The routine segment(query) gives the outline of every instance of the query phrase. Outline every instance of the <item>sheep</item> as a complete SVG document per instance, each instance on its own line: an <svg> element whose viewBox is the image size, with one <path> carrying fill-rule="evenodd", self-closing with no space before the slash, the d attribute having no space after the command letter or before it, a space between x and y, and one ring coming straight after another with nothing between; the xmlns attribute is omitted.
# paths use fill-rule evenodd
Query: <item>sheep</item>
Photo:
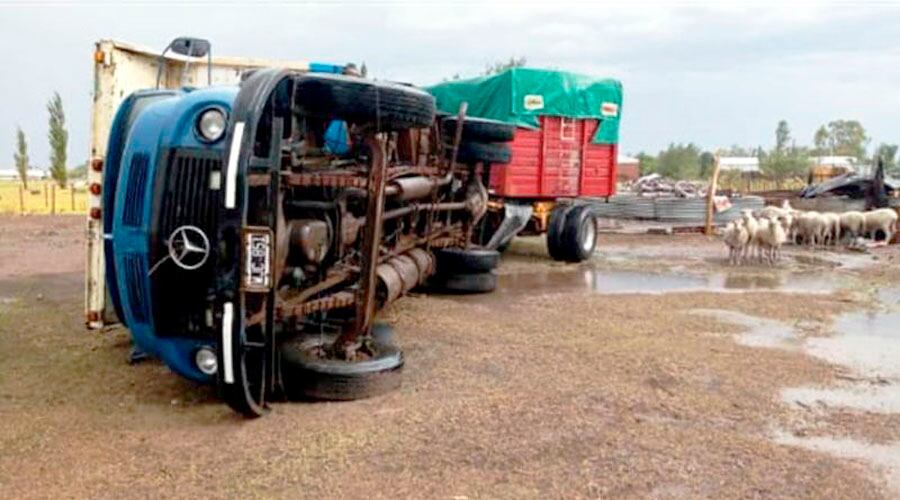
<svg viewBox="0 0 900 500"><path fill-rule="evenodd" d="M890 242L894 233L897 229L897 225L898 217L897 212L892 209L886 208L871 211L864 214L864 231L869 234L872 239L876 239L878 231L884 232L886 242Z"/></svg>
<svg viewBox="0 0 900 500"><path fill-rule="evenodd" d="M761 261L773 265L781 257L781 247L786 240L786 233L782 221L777 218L775 219L760 219L758 227L755 236L757 246L761 249L762 253Z"/></svg>
<svg viewBox="0 0 900 500"><path fill-rule="evenodd" d="M796 227L797 234L803 237L804 243L810 246L815 246L819 244L823 241L825 232L828 222L822 214L812 211L800 213L797 218Z"/></svg>
<svg viewBox="0 0 900 500"><path fill-rule="evenodd" d="M756 218L752 215L752 211L749 209L745 209L741 211L741 220L749 235L750 240L744 248L744 259L746 260L752 253L756 240L755 236L759 223ZM759 257L759 249L757 246L757 257Z"/></svg>
<svg viewBox="0 0 900 500"><path fill-rule="evenodd" d="M724 240L729 250L729 264L736 265L743 263L743 254L750 240L750 235L741 218L734 221L729 222L724 231Z"/></svg>
<svg viewBox="0 0 900 500"><path fill-rule="evenodd" d="M774 219L779 217L789 212L781 208L769 205L758 211L757 217L760 218Z"/></svg>
<svg viewBox="0 0 900 500"><path fill-rule="evenodd" d="M862 235L864 231L865 221L865 216L862 212L856 211L848 211L840 214L840 227L844 234L850 236L851 241Z"/></svg>
<svg viewBox="0 0 900 500"><path fill-rule="evenodd" d="M840 217L839 214L831 212L828 212L821 214L824 219L826 224L823 233L824 239L823 244L837 245L840 239L841 233Z"/></svg>

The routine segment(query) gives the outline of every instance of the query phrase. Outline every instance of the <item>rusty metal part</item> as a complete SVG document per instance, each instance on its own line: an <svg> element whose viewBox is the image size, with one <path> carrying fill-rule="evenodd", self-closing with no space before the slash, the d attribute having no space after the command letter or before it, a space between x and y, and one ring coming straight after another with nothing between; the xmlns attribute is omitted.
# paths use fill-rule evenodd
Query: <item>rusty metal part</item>
<svg viewBox="0 0 900 500"><path fill-rule="evenodd" d="M292 261L296 262L314 264L320 263L325 257L331 244L331 232L327 222L319 219L301 219L291 221L289 225Z"/></svg>
<svg viewBox="0 0 900 500"><path fill-rule="evenodd" d="M278 310L279 319L283 320L285 315L295 317L305 316L315 312L334 309L350 307L355 304L355 294L349 291L341 291L316 299L311 300L295 306L289 311L282 309Z"/></svg>
<svg viewBox="0 0 900 500"><path fill-rule="evenodd" d="M327 187L367 189L368 180L363 169L348 167L344 169L300 173L292 172L282 172L282 178L285 185L293 187ZM427 166L396 166L390 168L387 177L392 180L405 176L415 175L420 176L433 177L441 173L438 168ZM391 185L385 194L390 195L396 195L399 190Z"/></svg>
<svg viewBox="0 0 900 500"><path fill-rule="evenodd" d="M384 210L387 161L385 154L385 141L376 134L368 134L365 138L365 143L369 148L371 156L370 170L367 185L367 205L364 238L360 249L362 254L360 284L357 295L355 322L354 327L346 330L336 339L333 347L337 354L356 342L357 336L369 334L371 323L375 310L375 298L377 283L377 269L383 226L382 218Z"/></svg>
<svg viewBox="0 0 900 500"><path fill-rule="evenodd" d="M405 254L391 258L377 267L377 275L379 279L380 290L379 294L385 304L394 301L404 294L423 283L425 279L434 272L434 257L427 251L417 248Z"/></svg>
<svg viewBox="0 0 900 500"><path fill-rule="evenodd" d="M425 198L431 195L440 187L449 184L453 178L449 173L441 178L424 176L404 177L393 180L386 191L386 195L392 196L396 195L402 201Z"/></svg>
<svg viewBox="0 0 900 500"><path fill-rule="evenodd" d="M444 211L463 210L467 208L466 202L446 202L443 203L412 204L385 212L384 213L384 218L385 220L397 218L418 211L425 211L433 213L440 211Z"/></svg>

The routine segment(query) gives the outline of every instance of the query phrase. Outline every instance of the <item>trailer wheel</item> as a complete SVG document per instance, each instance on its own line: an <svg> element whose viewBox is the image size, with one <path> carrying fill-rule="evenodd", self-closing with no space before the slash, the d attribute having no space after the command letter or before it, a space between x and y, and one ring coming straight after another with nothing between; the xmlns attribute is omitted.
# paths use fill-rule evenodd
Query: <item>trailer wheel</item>
<svg viewBox="0 0 900 500"><path fill-rule="evenodd" d="M562 237L566 221L566 217L573 207L569 205L557 204L552 210L549 217L546 240L548 251L552 259L559 261L566 260Z"/></svg>
<svg viewBox="0 0 900 500"><path fill-rule="evenodd" d="M597 239L597 225L595 217L590 206L584 205L573 208L566 216L561 237L563 260L575 263L584 261L592 255L596 247Z"/></svg>
<svg viewBox="0 0 900 500"><path fill-rule="evenodd" d="M493 271L477 273L464 273L445 275L437 275L431 278L429 282L429 288L435 291L453 294L467 294L488 293L494 291L497 285L497 274Z"/></svg>
<svg viewBox="0 0 900 500"><path fill-rule="evenodd" d="M352 123L374 123L382 130L398 130L428 127L433 123L435 115L435 102L432 96L417 88L386 82L379 82L351 76L320 74L312 74L299 77L295 85L294 103L296 111L304 115L345 120Z"/></svg>
<svg viewBox="0 0 900 500"><path fill-rule="evenodd" d="M290 399L304 399L346 401L366 398L384 394L400 387L402 379L402 369L404 362L402 352L397 346L388 340L392 335L385 332L391 328L380 324L379 331L370 341L376 354L371 358L359 361L350 361L322 358L314 354L319 348L331 345L338 336L332 334L324 335L306 335L287 341L281 345L281 364L282 382L286 396Z"/></svg>
<svg viewBox="0 0 900 500"><path fill-rule="evenodd" d="M495 120L480 118L472 118L466 117L464 121L464 125L462 133L462 138L468 140L486 142L509 142L513 140L516 126ZM458 118L454 116L446 118L442 121L445 136L451 138L455 135L458 122Z"/></svg>
<svg viewBox="0 0 900 500"><path fill-rule="evenodd" d="M471 164L479 162L506 164L511 160L511 154L509 146L503 143L494 143L470 141L465 141L460 144L457 156L457 161L466 164ZM445 151L448 156L452 153L452 148L448 147Z"/></svg>
<svg viewBox="0 0 900 500"><path fill-rule="evenodd" d="M498 266L500 259L500 253L495 250L476 248L469 249L453 248L444 248L435 251L438 273L446 275L464 273L482 273L494 270Z"/></svg>

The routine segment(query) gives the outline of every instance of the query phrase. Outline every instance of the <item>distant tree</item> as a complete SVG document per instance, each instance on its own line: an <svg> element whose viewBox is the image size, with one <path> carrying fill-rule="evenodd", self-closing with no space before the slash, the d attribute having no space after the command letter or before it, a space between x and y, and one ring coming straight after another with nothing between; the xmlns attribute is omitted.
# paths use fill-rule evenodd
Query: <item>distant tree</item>
<svg viewBox="0 0 900 500"><path fill-rule="evenodd" d="M830 145L830 135L826 126L822 125L815 133L813 138L814 148L813 153L818 156L823 156L830 155L831 150Z"/></svg>
<svg viewBox="0 0 900 500"><path fill-rule="evenodd" d="M780 120L777 126L775 134L776 135L775 150L782 152L788 148L791 141L791 134L789 126L786 120Z"/></svg>
<svg viewBox="0 0 900 500"><path fill-rule="evenodd" d="M525 57L511 57L506 61L497 61L491 64L488 64L485 68L484 75L490 75L497 74L512 68L521 67L526 66L527 60Z"/></svg>
<svg viewBox="0 0 900 500"><path fill-rule="evenodd" d="M700 167L699 172L699 176L702 178L706 178L711 175L715 165L715 155L709 151L705 151L700 155L699 160Z"/></svg>
<svg viewBox="0 0 900 500"><path fill-rule="evenodd" d="M48 136L51 150L50 167L50 172L51 176L61 187L65 186L67 179L66 160L67 162L67 147L68 135L65 124L65 115L61 98L56 91L54 95L47 104L47 108L49 113L49 129Z"/></svg>
<svg viewBox="0 0 900 500"><path fill-rule="evenodd" d="M875 152L873 165L877 165L877 161L880 157L884 163L885 170L891 174L900 174L900 170L897 159L898 145L882 143L878 147Z"/></svg>
<svg viewBox="0 0 900 500"><path fill-rule="evenodd" d="M28 190L28 175L29 163L27 139L24 133L19 126L17 129L17 146L16 151L14 154L15 167L25 189Z"/></svg>
<svg viewBox="0 0 900 500"><path fill-rule="evenodd" d="M814 135L815 154L821 156L832 155L853 157L859 160L865 158L867 146L870 140L863 126L857 120L834 120L820 127Z"/></svg>
<svg viewBox="0 0 900 500"><path fill-rule="evenodd" d="M87 175L87 161L71 169L69 169L67 175L69 179L86 179Z"/></svg>
<svg viewBox="0 0 900 500"><path fill-rule="evenodd" d="M672 143L666 150L660 152L657 159L658 163L657 168L657 172L664 176L676 179L690 179L697 178L700 173L700 148L692 143L686 144L676 144Z"/></svg>
<svg viewBox="0 0 900 500"><path fill-rule="evenodd" d="M648 154L644 152L640 152L636 157L639 161L640 175L646 175L657 172L657 159L655 156Z"/></svg>

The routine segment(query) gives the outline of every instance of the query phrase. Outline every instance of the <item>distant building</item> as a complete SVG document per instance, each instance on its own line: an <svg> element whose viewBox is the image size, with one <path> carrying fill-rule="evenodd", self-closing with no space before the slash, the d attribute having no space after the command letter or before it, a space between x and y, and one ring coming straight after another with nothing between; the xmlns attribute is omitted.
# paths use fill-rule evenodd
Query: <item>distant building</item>
<svg viewBox="0 0 900 500"><path fill-rule="evenodd" d="M13 168L2 168L0 171L0 180L18 180L20 179L18 171ZM28 180L42 180L48 178L49 176L47 172L40 169L32 168L27 171Z"/></svg>
<svg viewBox="0 0 900 500"><path fill-rule="evenodd" d="M626 182L635 180L640 177L640 160L637 158L620 154L617 158L617 182Z"/></svg>
<svg viewBox="0 0 900 500"><path fill-rule="evenodd" d="M725 171L737 171L743 173L759 173L760 171L759 159L756 157L719 157L720 170Z"/></svg>

